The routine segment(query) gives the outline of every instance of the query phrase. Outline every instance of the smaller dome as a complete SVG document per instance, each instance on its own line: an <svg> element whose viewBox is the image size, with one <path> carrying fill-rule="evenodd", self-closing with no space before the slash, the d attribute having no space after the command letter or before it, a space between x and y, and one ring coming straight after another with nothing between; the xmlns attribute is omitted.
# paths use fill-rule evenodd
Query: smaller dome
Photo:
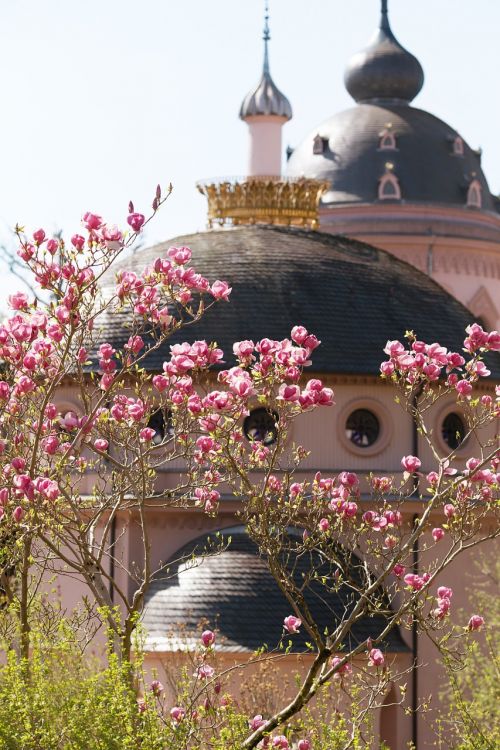
<svg viewBox="0 0 500 750"><path fill-rule="evenodd" d="M415 98L423 86L424 76L422 67L418 59L404 48L394 36L389 24L386 0L382 0L382 9L380 26L366 49L355 54L348 63L344 79L347 90L356 102L365 102L387 100L408 103Z"/></svg>
<svg viewBox="0 0 500 750"><path fill-rule="evenodd" d="M292 110L290 102L287 98L278 88L275 84L269 72L264 70L261 78L255 89L248 93L242 103L239 116L243 120L249 117L262 115L283 117L287 120L292 119Z"/></svg>
<svg viewBox="0 0 500 750"><path fill-rule="evenodd" d="M268 43L270 38L267 15L264 31L264 60L262 76L256 87L248 93L241 104L239 116L243 120L249 117L260 116L274 116L281 117L289 121L292 117L292 110L290 102L287 98L278 88L271 77L269 65Z"/></svg>
<svg viewBox="0 0 500 750"><path fill-rule="evenodd" d="M209 533L189 542L153 578L145 602L142 623L146 635L145 648L149 651L161 651L196 646L199 639L199 627L202 622L219 630L217 650L233 652L254 652L265 644L272 648L280 641L284 619L290 612L290 605L269 570L268 565L242 527L223 528L224 542ZM336 549L338 564L343 567L345 578L354 585L344 585L334 592L328 592L318 580L331 575L331 567L316 551L299 557L290 551L287 566L297 586L301 587L304 599L321 632L334 629L358 599L355 591L362 586L364 563L339 545ZM387 606L385 613L369 612L355 623L344 642L350 649L370 638L377 638L387 624L390 606L384 595ZM384 638L384 647L391 653L408 651L397 625ZM304 629L293 640L294 652L307 650L307 634ZM319 578L303 585L312 565L316 568Z"/></svg>

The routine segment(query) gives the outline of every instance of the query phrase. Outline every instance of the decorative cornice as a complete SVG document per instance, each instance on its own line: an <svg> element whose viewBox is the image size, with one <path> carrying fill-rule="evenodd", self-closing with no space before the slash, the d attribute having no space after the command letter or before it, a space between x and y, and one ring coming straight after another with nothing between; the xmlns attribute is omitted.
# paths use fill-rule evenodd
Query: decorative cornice
<svg viewBox="0 0 500 750"><path fill-rule="evenodd" d="M329 186L329 182L303 178L293 179L278 177L261 176L230 180L201 182L197 184L198 191L208 198L208 225L211 229L215 225L243 225L264 224L305 227L309 229L317 229L319 225L318 212L320 198Z"/></svg>

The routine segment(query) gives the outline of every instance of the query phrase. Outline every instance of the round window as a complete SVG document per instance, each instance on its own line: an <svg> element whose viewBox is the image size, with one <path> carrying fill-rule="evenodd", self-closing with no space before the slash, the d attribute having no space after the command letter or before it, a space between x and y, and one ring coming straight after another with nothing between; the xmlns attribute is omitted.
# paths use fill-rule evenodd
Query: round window
<svg viewBox="0 0 500 750"><path fill-rule="evenodd" d="M347 438L357 447L364 448L372 446L377 440L380 434L380 424L376 415L371 411L367 409L355 409L349 416L346 421L345 430Z"/></svg>
<svg viewBox="0 0 500 750"><path fill-rule="evenodd" d="M261 442L267 446L273 444L277 438L277 431L278 413L261 407L253 410L245 419L243 425L243 430L245 435L249 441L256 441Z"/></svg>
<svg viewBox="0 0 500 750"><path fill-rule="evenodd" d="M454 450L458 448L464 440L466 433L466 427L463 419L460 414L451 411L444 419L441 427L443 440L450 449Z"/></svg>
<svg viewBox="0 0 500 750"><path fill-rule="evenodd" d="M169 438L173 436L173 427L171 421L170 416L165 414L163 410L159 409L151 414L147 426L155 430L155 434L152 441L154 445L158 445L162 443L165 438Z"/></svg>

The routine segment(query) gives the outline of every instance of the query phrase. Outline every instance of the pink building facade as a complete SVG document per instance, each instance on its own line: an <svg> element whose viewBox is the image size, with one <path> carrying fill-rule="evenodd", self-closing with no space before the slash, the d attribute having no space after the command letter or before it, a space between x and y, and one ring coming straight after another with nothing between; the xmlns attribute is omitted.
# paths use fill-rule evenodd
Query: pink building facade
<svg viewBox="0 0 500 750"><path fill-rule="evenodd" d="M394 390L377 376L385 340L401 337L412 326L420 338L458 347L464 328L474 315L489 329L500 327L500 213L481 170L480 158L447 123L410 105L424 83L420 62L397 42L389 26L387 4L383 1L380 26L368 48L354 57L346 71L346 86L357 104L315 128L292 153L285 172L289 180L312 178L329 183L319 208L320 232L269 226L234 226L177 238L137 253L130 262L142 267L172 245L190 245L197 269L211 277L228 279L233 287L232 303L218 315L207 315L196 329L195 337L216 340L229 352L232 341L259 337L285 338L294 324L304 324L323 341L313 368L336 393L336 408L304 415L297 423L292 439L312 451L301 470L303 479L319 470L328 475L347 469L359 472L367 501L369 472L400 475L402 454L420 455L424 471L433 468L433 456L409 418L394 401ZM252 613L251 591L245 588L244 577L253 558L243 543L224 559L227 573L224 578L215 571L207 588L186 568L167 587L156 583L147 597L144 616L148 664L162 671L176 649L169 634L198 604L205 617L216 619L228 645L219 656L226 665L248 658L254 645L237 627L238 611ZM282 126L293 116L290 104L274 83L269 72L268 48L269 34L266 20L264 69L259 84L244 99L239 116L249 125L249 177L280 176L282 160ZM227 496L216 519L185 510L151 510L152 563L159 567L211 532L230 528L238 539L237 500ZM415 660L426 667L411 675L407 699L411 708L432 696L431 707L438 711L441 674L435 648L429 639L402 630L388 651L394 662L407 670ZM407 716L401 707L390 705L400 697L394 684L375 718L376 748L383 739L391 750L400 750L413 740L419 750L434 747L433 715ZM426 415L442 456L454 451L459 462L474 454L473 438L463 445L453 437L460 433L461 414L450 400ZM130 517L122 517L117 527L116 576L121 586L134 587L121 570L142 562L137 528ZM445 583L455 588L454 608L468 610L473 571L472 560L461 560L449 570ZM66 601L75 603L82 593L73 579L60 579ZM76 396L69 385L60 395L60 409L79 411ZM169 464L158 480L167 488L183 466ZM410 525L422 509L417 499L405 505L405 522ZM254 584L268 586L264 571L256 566ZM234 610L228 605L239 584L242 599ZM119 346L121 333L116 329L106 332L107 338ZM276 636L279 640L282 618L276 603ZM436 551L420 548L422 565ZM493 388L490 380L481 386L486 394ZM289 671L295 667L296 657L290 656Z"/></svg>

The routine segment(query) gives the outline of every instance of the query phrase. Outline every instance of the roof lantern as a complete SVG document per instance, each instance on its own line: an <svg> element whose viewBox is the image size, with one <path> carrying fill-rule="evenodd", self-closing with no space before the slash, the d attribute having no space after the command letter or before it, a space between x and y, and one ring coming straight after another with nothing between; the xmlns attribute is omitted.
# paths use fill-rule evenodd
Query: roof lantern
<svg viewBox="0 0 500 750"><path fill-rule="evenodd" d="M424 80L423 69L418 59L404 48L395 37L390 27L388 15L388 0L381 0L381 14L379 28L366 48L353 56L349 62L345 74L345 87L356 102L379 102L410 103L421 90Z"/></svg>

